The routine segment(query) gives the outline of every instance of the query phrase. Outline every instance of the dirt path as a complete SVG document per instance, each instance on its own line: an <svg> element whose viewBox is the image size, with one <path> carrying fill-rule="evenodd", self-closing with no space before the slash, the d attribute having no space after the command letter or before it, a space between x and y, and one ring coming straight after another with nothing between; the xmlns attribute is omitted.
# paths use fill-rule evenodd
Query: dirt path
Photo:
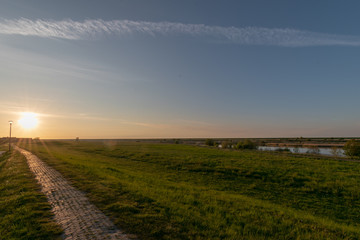
<svg viewBox="0 0 360 240"><path fill-rule="evenodd" d="M106 239L129 239L129 237L116 228L114 224L98 209L92 204L89 201L83 193L71 186L61 174L46 164L30 152L14 146L14 148L22 153L26 158L31 171L35 174L35 176L42 188L42 191L46 196L52 207L52 210L55 215L55 220L64 230L63 238L67 240L68 239L85 240L89 239L93 240L97 239L101 240Z"/></svg>

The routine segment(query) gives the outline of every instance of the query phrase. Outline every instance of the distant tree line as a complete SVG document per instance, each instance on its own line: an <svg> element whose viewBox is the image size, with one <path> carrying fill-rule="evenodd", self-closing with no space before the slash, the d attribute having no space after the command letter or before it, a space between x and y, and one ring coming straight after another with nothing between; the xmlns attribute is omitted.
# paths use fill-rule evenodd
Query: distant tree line
<svg viewBox="0 0 360 240"><path fill-rule="evenodd" d="M219 143L212 139L206 139L205 142L206 145L211 146L217 146L222 145L220 146L224 149L232 149L230 148L237 149L256 149L257 147L257 143L252 141L248 139L245 139L235 143L231 140L225 140L220 143Z"/></svg>

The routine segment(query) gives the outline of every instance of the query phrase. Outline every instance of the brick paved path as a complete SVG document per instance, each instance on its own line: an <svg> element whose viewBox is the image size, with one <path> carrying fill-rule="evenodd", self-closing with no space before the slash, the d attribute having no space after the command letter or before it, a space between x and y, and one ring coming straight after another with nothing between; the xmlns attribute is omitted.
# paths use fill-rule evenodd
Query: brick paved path
<svg viewBox="0 0 360 240"><path fill-rule="evenodd" d="M52 210L55 215L55 220L64 230L63 238L67 240L74 239L78 240L87 239L93 240L97 239L101 240L106 239L120 239L122 240L129 239L129 237L117 229L109 219L86 198L85 194L71 186L61 174L51 167L46 164L30 152L14 146L14 148L22 153L26 158L31 171L34 173L36 178L42 187L42 191L46 196L52 207Z"/></svg>

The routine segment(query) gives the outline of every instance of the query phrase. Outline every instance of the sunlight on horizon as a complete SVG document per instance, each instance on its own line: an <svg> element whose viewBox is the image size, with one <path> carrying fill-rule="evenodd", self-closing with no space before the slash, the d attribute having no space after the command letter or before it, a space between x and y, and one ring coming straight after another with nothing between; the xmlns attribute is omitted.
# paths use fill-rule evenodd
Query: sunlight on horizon
<svg viewBox="0 0 360 240"><path fill-rule="evenodd" d="M37 114L32 112L23 112L21 113L21 117L18 121L18 122L21 126L23 128L27 130L30 130L37 127L39 120L38 122Z"/></svg>

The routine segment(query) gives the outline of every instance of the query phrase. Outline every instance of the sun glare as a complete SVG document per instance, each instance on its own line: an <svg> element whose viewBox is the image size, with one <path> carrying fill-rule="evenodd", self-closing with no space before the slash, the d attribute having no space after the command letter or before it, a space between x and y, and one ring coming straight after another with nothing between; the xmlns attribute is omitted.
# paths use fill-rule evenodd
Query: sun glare
<svg viewBox="0 0 360 240"><path fill-rule="evenodd" d="M29 130L34 128L36 127L38 123L37 114L32 112L24 112L20 114L22 115L21 119L19 119L18 123L25 129Z"/></svg>

